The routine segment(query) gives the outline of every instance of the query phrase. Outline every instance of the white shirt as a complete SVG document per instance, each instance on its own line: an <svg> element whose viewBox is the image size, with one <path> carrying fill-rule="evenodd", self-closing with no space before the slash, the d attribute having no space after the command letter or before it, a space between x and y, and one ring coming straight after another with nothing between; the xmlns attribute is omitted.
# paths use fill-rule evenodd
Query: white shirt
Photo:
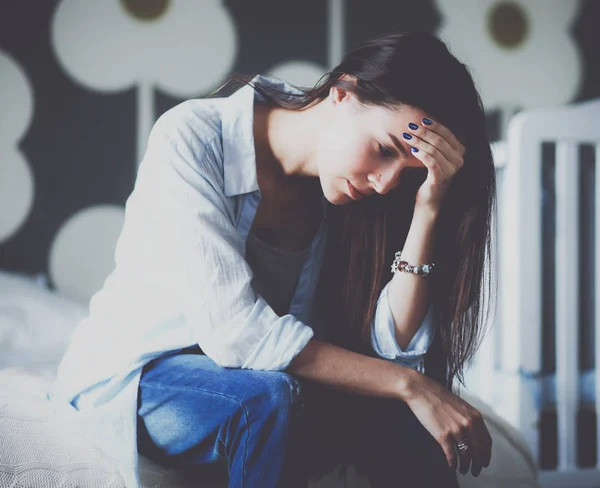
<svg viewBox="0 0 600 488"><path fill-rule="evenodd" d="M324 254L327 235L327 201L323 195L324 215L299 278L287 315L279 316L251 285L253 273L245 258L245 243L262 196L257 181L253 129L253 103L262 96L246 85L228 97L188 100L167 111L154 123L133 190L126 202L124 224L116 246L114 269L90 302L89 315L77 326L67 351L60 364L51 397L72 411L77 427L115 460L129 488L139 487L136 427L138 387L142 368L149 361L167 353L196 344L221 367L283 371L313 336L320 337L321 331L313 329L313 299ZM431 310L404 352L397 346L388 298L389 282L381 292L373 325L373 349L382 357L422 371L424 355L433 338ZM254 80L290 92L296 89L280 81L257 74Z"/></svg>

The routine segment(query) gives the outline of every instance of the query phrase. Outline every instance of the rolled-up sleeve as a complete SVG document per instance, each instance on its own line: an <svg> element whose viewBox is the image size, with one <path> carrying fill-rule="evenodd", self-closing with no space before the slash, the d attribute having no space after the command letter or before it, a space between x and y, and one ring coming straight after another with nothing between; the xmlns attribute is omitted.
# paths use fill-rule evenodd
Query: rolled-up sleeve
<svg viewBox="0 0 600 488"><path fill-rule="evenodd" d="M391 281L385 285L379 297L372 325L371 341L373 349L380 357L408 367L422 370L424 357L433 340L435 330L433 318L433 307L431 302L426 316L405 350L401 349L395 337L395 325L390 305L388 292Z"/></svg>
<svg viewBox="0 0 600 488"><path fill-rule="evenodd" d="M144 207L147 214L140 226L141 246L152 250L154 261L160 262L165 275L170 277L182 312L194 338L203 351L221 367L269 370L284 370L315 334L311 327L289 314L280 317L251 286L253 273L245 259L245 241L235 228L233 207L224 193L222 164L218 162L218 144L212 139L213 144L187 133L188 129L180 124L174 126L162 117L153 126L145 155L142 161L136 182L136 193L139 198L151 203Z"/></svg>

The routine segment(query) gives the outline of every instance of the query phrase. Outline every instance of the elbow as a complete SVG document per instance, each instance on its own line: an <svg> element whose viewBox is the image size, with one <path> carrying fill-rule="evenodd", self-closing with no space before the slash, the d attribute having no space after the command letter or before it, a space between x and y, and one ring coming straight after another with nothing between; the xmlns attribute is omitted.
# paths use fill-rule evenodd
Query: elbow
<svg viewBox="0 0 600 488"><path fill-rule="evenodd" d="M401 328L395 327L395 338L401 352L403 353L407 351L411 343L411 342L415 335L416 331L405 328ZM399 332L402 331L402 333Z"/></svg>
<svg viewBox="0 0 600 488"><path fill-rule="evenodd" d="M398 338L398 335L396 338L399 347L402 352L406 352L410 343L412 339L412 335L411 337L406 337Z"/></svg>
<svg viewBox="0 0 600 488"><path fill-rule="evenodd" d="M407 352L413 340L416 340L415 337L431 327L432 315L432 306L430 306L422 318L415 323L413 322L406 322L399 324L394 320L394 335L397 343L402 353Z"/></svg>
<svg viewBox="0 0 600 488"><path fill-rule="evenodd" d="M394 321L394 338L399 348L402 353L406 352L412 340L415 335L417 328L413 324L403 323L398 324L398 322ZM420 326L423 322L420 322L419 325Z"/></svg>

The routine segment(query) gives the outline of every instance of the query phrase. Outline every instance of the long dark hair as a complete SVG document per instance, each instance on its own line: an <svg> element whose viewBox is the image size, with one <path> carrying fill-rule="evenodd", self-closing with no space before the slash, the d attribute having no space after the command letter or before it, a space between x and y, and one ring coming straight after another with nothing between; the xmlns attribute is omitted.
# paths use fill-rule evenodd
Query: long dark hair
<svg viewBox="0 0 600 488"><path fill-rule="evenodd" d="M235 74L211 96L233 81L249 84L271 102L286 109L301 110L327 97L332 86L338 86L354 93L362 104L395 108L403 104L419 108L450 129L466 148L463 166L453 179L437 219L434 248L435 271L429 276L436 330L435 337L425 357L425 373L451 389L455 378L464 384L464 364L474 355L490 322L491 298L497 291L492 289L491 228L496 202L496 183L493 157L487 136L484 108L468 67L455 58L441 39L427 32L395 32L360 44L347 53L339 65L320 79L314 87L299 87L301 94L294 95L249 82L254 77ZM371 327L381 290L392 277L390 266L396 251L402 249L412 221L416 192L427 176L427 168L405 168L406 173L396 188L384 194L375 194L361 201L328 208L329 235L326 253L318 284L315 307L326 332L326 340L351 350L376 357L371 345ZM339 77L345 73L357 78L356 85Z"/></svg>

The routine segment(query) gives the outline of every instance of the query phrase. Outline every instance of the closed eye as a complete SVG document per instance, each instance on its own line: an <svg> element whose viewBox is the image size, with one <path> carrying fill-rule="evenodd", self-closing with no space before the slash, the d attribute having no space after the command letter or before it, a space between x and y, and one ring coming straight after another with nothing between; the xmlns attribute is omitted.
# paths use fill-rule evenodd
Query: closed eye
<svg viewBox="0 0 600 488"><path fill-rule="evenodd" d="M379 154L382 158L386 159L395 157L396 156L396 152L388 147L380 143L378 143L379 150Z"/></svg>

